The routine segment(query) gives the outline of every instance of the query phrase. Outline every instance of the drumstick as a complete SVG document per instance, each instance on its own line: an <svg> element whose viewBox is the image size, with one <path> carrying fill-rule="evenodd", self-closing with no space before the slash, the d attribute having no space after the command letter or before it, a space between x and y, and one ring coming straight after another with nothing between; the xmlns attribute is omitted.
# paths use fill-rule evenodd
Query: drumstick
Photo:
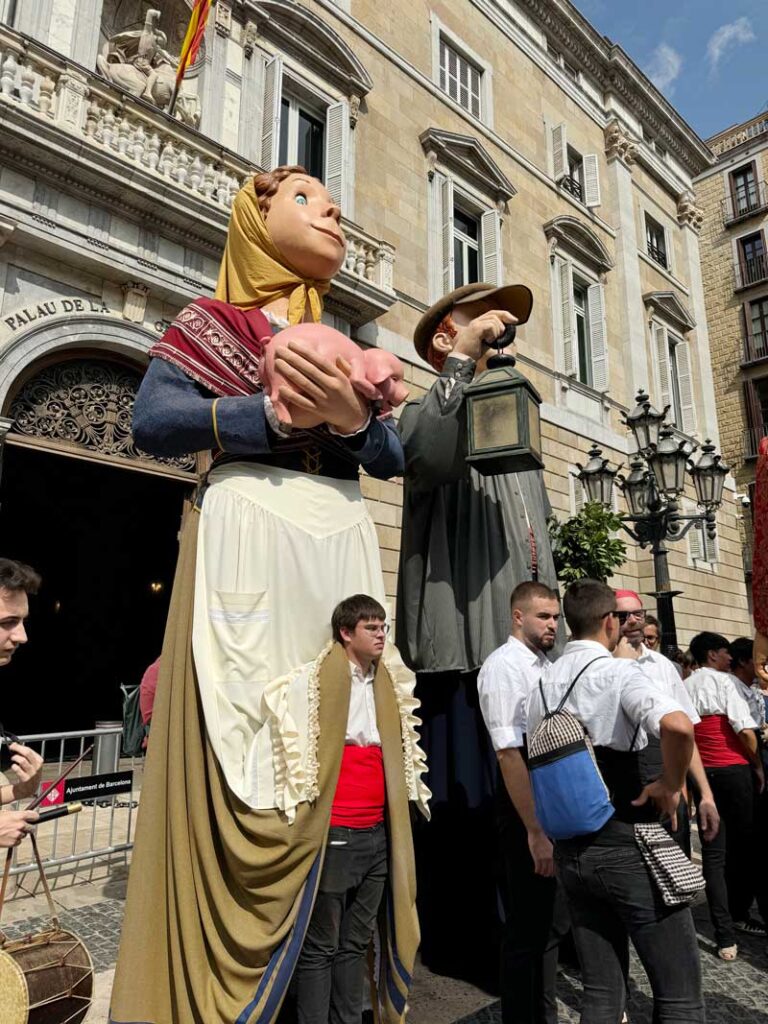
<svg viewBox="0 0 768 1024"><path fill-rule="evenodd" d="M93 743L50 785L48 790L40 793L37 797L32 800L25 810L35 810L44 799L48 793L68 776L84 759L93 749Z"/></svg>
<svg viewBox="0 0 768 1024"><path fill-rule="evenodd" d="M49 807L39 811L39 823L41 824L50 820L58 818L62 816L78 813L83 810L83 804L78 802Z"/></svg>

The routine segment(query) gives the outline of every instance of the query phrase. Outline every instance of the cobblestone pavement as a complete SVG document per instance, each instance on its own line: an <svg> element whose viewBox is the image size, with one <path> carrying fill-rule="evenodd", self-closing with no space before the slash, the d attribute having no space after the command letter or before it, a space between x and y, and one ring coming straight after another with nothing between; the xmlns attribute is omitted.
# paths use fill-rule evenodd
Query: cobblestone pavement
<svg viewBox="0 0 768 1024"><path fill-rule="evenodd" d="M701 951L708 1024L768 1024L768 968L767 939L740 937L740 957L733 963L724 963L716 958L705 907L697 907L695 913ZM76 932L85 942L92 956L96 973L107 971L115 964L124 905L121 899L103 899L86 906L60 912L62 927ZM633 960L629 1017L632 1024L651 1024L651 1001L648 983L637 961ZM577 973L568 968L561 970L559 984L560 1024L576 1024L579 1015L580 985ZM452 1017L456 1024L501 1024L500 1003L494 1002L469 1015ZM47 918L31 917L8 926L5 930L10 938L17 938L46 926ZM453 1002L451 988L457 984L450 979L424 978L425 971L422 967L417 973L414 987L419 988L427 984L445 990L443 1002ZM416 998L413 1017L414 1024L431 1024L428 1010ZM457 1008L462 1000L456 997Z"/></svg>
<svg viewBox="0 0 768 1024"><path fill-rule="evenodd" d="M694 912L700 944L707 1024L768 1024L768 959L766 938L739 937L739 958L733 963L724 963L717 958L705 906L697 906ZM631 989L628 1016L631 1024L651 1024L652 1006L648 982L637 960L633 956ZM560 1022L577 1022L579 1018L580 984L577 973L565 969L560 972L558 991ZM462 1019L456 1024L501 1024L500 1004L496 1002Z"/></svg>

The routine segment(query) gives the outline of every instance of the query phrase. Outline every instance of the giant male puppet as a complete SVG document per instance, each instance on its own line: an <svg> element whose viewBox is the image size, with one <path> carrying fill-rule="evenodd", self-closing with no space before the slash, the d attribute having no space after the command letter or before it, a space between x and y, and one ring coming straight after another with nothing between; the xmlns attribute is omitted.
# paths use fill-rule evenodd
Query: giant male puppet
<svg viewBox="0 0 768 1024"><path fill-rule="evenodd" d="M382 479L402 472L402 446L391 421L379 417L366 396L365 374L300 339L281 344L280 328L321 320L322 297L346 255L340 213L321 183L296 166L256 176L235 198L215 299L199 298L182 311L156 347L137 399L133 427L138 445L159 456L212 449L213 466L184 527L163 651L111 1011L112 1024L274 1024L300 951L320 876L331 808L342 761L350 690L349 666L340 645L329 645L331 612L338 601L361 592L385 603L377 537L359 491L359 467ZM408 799L425 800L411 676L392 647L380 664L373 686L385 774L391 881L382 913L375 1004L387 1024L403 1020L418 937ZM273 403L260 380L268 361Z"/></svg>
<svg viewBox="0 0 768 1024"><path fill-rule="evenodd" d="M440 374L425 396L405 405L399 422L406 460L396 644L410 667L415 668L432 797L432 821L416 836L420 918L422 926L422 959L436 970L496 984L499 926L493 861L496 835L493 827L496 762L478 705L477 674L485 658L509 637L511 594L518 582L536 580L557 587L546 522L550 507L540 471L485 477L467 465L465 388L485 368L491 347L510 324L525 324L532 308L532 293L522 284L498 288L480 283L461 286L426 310L415 330L415 350ZM503 837L512 808L501 784L495 810Z"/></svg>

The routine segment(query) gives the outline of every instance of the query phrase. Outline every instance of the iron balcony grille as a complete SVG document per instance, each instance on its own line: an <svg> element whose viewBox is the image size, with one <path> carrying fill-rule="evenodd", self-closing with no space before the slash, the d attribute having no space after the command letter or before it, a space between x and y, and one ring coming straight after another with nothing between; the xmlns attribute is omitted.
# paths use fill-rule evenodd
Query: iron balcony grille
<svg viewBox="0 0 768 1024"><path fill-rule="evenodd" d="M581 182L577 178L570 176L566 176L561 179L561 187L579 201L583 202L583 191Z"/></svg>
<svg viewBox="0 0 768 1024"><path fill-rule="evenodd" d="M724 225L729 225L752 216L768 208L768 192L765 181L759 181L731 190L727 196L722 200L723 218Z"/></svg>
<svg viewBox="0 0 768 1024"><path fill-rule="evenodd" d="M761 439L768 435L768 425L760 424L762 425L744 428L744 459L753 459L757 457L759 444Z"/></svg>
<svg viewBox="0 0 768 1024"><path fill-rule="evenodd" d="M647 250L648 254L653 260L666 269L668 265L667 260L667 255L665 249L656 245L648 239L647 244Z"/></svg>
<svg viewBox="0 0 768 1024"><path fill-rule="evenodd" d="M768 358L768 332L763 331L745 335L743 339L743 363L746 364L756 362Z"/></svg>
<svg viewBox="0 0 768 1024"><path fill-rule="evenodd" d="M768 261L764 253L748 259L741 258L737 263L735 268L737 288L745 288L762 282L768 279Z"/></svg>

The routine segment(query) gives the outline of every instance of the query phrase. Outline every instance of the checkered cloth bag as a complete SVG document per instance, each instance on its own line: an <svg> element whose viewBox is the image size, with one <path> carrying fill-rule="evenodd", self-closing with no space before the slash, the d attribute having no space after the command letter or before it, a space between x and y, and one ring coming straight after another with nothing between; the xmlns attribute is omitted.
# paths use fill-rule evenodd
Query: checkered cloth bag
<svg viewBox="0 0 768 1024"><path fill-rule="evenodd" d="M641 823L634 826L635 839L645 862L667 906L677 906L691 903L705 887L705 880L699 868L687 857L682 849L660 823Z"/></svg>

